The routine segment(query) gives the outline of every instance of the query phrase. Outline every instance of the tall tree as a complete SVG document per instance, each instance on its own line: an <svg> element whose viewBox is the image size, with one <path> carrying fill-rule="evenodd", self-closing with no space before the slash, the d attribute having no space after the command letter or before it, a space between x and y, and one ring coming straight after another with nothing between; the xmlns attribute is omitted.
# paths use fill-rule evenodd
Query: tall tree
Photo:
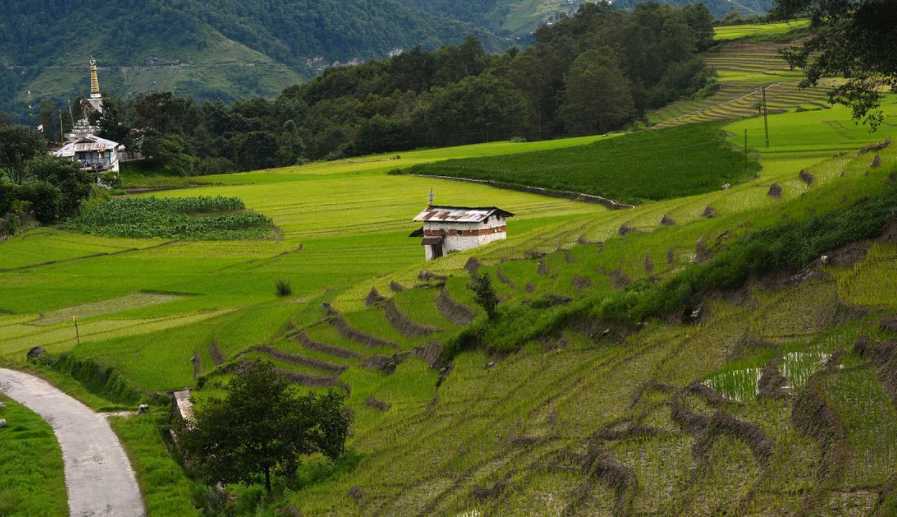
<svg viewBox="0 0 897 517"><path fill-rule="evenodd" d="M199 410L192 427L182 433L184 447L190 462L197 467L200 474L212 483L254 483L261 478L270 494L272 474L277 470L289 476L294 475L300 456L319 452L334 460L343 454L351 419L343 406L343 398L337 393L297 395L293 392L288 381L270 363L260 362L247 362L230 384L225 398L211 400Z"/></svg>
<svg viewBox="0 0 897 517"><path fill-rule="evenodd" d="M35 131L25 127L12 125L0 125L0 170L4 170L11 180L16 183L22 183L26 178L26 163L36 156L46 153L46 143L43 137Z"/></svg>
<svg viewBox="0 0 897 517"><path fill-rule="evenodd" d="M777 0L778 13L787 17L802 15L811 17L810 37L801 44L786 51L784 56L794 66L805 70L804 86L816 86L823 77L845 77L847 81L833 88L829 100L852 107L854 118L863 120L875 128L883 121L883 115L879 108L883 87L897 88L897 7L893 0Z"/></svg>
<svg viewBox="0 0 897 517"><path fill-rule="evenodd" d="M561 112L566 127L571 133L578 134L602 133L619 128L631 118L635 110L630 84L624 76L611 49L588 50L576 58L567 77L565 97Z"/></svg>

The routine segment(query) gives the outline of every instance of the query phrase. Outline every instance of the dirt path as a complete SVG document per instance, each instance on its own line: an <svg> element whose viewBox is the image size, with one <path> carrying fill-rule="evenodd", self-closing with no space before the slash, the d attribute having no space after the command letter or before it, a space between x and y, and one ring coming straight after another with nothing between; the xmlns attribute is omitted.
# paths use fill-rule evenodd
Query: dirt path
<svg viewBox="0 0 897 517"><path fill-rule="evenodd" d="M104 416L93 411L80 402L65 394L39 378L19 372L0 368L0 391L38 414L52 426L62 450L65 468L65 477L70 515L74 517L143 517L145 513L140 490L126 454Z"/></svg>

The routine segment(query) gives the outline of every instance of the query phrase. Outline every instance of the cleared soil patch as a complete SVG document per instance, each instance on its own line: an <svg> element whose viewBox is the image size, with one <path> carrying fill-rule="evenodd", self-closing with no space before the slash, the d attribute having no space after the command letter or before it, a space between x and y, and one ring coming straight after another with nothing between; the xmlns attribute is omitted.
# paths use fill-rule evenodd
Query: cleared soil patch
<svg viewBox="0 0 897 517"><path fill-rule="evenodd" d="M182 297L181 295L156 293L137 293L122 297L86 304L66 308L44 314L37 320L31 323L35 325L53 325L67 321L71 321L73 317L82 319L161 304L174 301Z"/></svg>

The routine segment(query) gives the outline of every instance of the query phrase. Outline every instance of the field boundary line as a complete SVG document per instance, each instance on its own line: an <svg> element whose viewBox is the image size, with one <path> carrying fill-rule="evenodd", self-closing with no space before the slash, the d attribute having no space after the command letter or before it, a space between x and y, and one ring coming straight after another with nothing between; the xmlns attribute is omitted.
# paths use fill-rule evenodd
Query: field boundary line
<svg viewBox="0 0 897 517"><path fill-rule="evenodd" d="M96 253L67 259L54 260L10 268L0 268L0 273L21 271L60 264L64 264L74 262L96 258L116 256L134 252L157 249L174 244L181 241L174 240L170 240L157 245L141 248L129 248L113 252Z"/></svg>

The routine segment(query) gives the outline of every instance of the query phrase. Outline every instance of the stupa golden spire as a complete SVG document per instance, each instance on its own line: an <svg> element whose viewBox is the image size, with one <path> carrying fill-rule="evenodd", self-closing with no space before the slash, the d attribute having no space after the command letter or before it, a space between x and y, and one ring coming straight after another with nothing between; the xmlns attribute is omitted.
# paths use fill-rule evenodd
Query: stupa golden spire
<svg viewBox="0 0 897 517"><path fill-rule="evenodd" d="M89 61L90 67L91 98L100 98L101 96L97 70L96 60L92 56Z"/></svg>

